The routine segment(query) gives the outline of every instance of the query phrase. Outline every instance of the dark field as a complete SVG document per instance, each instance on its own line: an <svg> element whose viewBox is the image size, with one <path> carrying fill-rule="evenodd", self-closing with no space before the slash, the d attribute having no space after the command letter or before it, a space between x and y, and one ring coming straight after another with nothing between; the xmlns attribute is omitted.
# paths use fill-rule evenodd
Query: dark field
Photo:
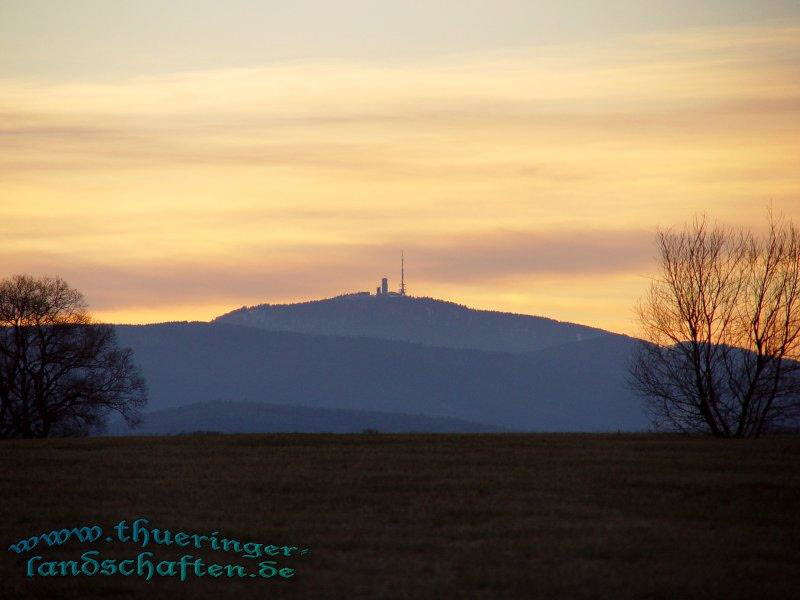
<svg viewBox="0 0 800 600"><path fill-rule="evenodd" d="M800 437L736 441L644 435L314 435L288 434L20 441L0 442L0 544L0 597L85 598L495 598L800 598ZM298 570L292 580L218 577L154 577L152 581L123 576L25 577L26 560L40 554L47 560L79 560L82 552L98 548L102 558L131 558L144 550L134 543L104 542L114 523L146 516L152 527L235 539L312 549L307 556L271 559ZM43 544L20 556L5 549L17 540L54 529L93 524L104 526L104 537L93 543L68 542L59 548ZM253 572L265 558L245 558L232 552L148 545L156 561L194 554L209 563L246 565Z"/></svg>

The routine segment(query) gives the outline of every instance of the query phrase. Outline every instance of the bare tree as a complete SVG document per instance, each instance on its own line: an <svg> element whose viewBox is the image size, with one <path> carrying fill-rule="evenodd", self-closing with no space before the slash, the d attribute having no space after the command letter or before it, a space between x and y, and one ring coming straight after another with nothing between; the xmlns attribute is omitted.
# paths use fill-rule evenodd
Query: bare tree
<svg viewBox="0 0 800 600"><path fill-rule="evenodd" d="M82 435L101 428L106 416L116 410L132 426L139 420L138 409L147 402L145 381L132 361L132 350L117 347L113 326L92 324L82 295L60 278L36 278L20 275L0 281L0 437L36 437Z"/></svg>
<svg viewBox="0 0 800 600"><path fill-rule="evenodd" d="M680 231L660 231L657 235L660 274L638 306L637 313L645 341L637 349L630 368L630 385L647 399L655 427L688 432L703 432L722 437L755 437L767 431L796 426L800 412L800 231L793 223L774 218L770 212L768 233L762 235L710 226L704 217Z"/></svg>

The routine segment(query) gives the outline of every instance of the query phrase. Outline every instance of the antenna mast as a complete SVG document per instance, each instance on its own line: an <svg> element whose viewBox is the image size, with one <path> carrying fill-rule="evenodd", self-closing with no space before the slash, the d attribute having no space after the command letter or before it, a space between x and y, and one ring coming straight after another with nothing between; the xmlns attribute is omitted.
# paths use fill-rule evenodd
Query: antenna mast
<svg viewBox="0 0 800 600"><path fill-rule="evenodd" d="M402 249L401 252L401 278L400 295L404 296L406 295L406 291L404 281L404 253Z"/></svg>

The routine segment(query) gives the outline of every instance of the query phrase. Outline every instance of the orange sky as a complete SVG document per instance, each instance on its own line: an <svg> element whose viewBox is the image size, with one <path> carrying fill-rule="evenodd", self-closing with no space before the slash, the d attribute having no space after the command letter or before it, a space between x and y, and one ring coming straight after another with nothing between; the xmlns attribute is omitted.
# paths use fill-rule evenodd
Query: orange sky
<svg viewBox="0 0 800 600"><path fill-rule="evenodd" d="M471 306L536 314L635 334L632 307L651 273L654 228L681 224L700 211L731 225L761 223L767 205L800 221L800 21L681 28L579 39L402 57L319 57L109 76L17 72L0 78L0 277L20 272L61 275L84 292L96 318L116 322L208 319L240 305L310 299L374 288L382 275L398 286L400 249L405 249L409 293L458 301Z"/></svg>

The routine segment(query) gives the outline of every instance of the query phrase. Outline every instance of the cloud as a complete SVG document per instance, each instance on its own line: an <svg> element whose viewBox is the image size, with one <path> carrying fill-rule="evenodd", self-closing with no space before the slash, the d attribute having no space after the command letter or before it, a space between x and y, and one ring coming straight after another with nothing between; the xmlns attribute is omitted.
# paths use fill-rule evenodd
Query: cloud
<svg viewBox="0 0 800 600"><path fill-rule="evenodd" d="M234 263L221 260L189 260L173 257L168 260L135 264L108 264L99 259L42 252L28 254L24 257L0 254L0 260L13 271L40 274L58 274L85 293L97 311L125 307L151 307L211 302L232 304L305 299L322 293L333 294L372 289L380 278L399 269L399 245L397 240L366 244L351 244L299 246L277 252L267 247L249 247ZM407 263L418 290L424 290L428 283L446 284L456 287L465 284L488 283L541 275L549 278L594 277L647 270L652 252L652 231L582 231L492 231L449 236L443 238L418 236L405 244Z"/></svg>
<svg viewBox="0 0 800 600"><path fill-rule="evenodd" d="M583 230L556 231L501 231L448 237L435 243L411 244L409 254L422 259L415 270L427 280L470 281L504 280L511 277L537 275L570 277L575 276L592 276L641 271L651 265L653 233L648 231L626 230L587 231Z"/></svg>
<svg viewBox="0 0 800 600"><path fill-rule="evenodd" d="M768 202L798 218L800 111L800 28L790 26L744 27L622 37L604 43L560 44L396 62L298 61L255 67L186 72L101 82L37 82L0 78L0 255L4 271L60 273L85 292L97 310L174 305L225 304L317 297L372 287L382 274L394 272L400 247L406 250L416 289L468 289L487 306L513 283L545 279L564 282L611 281L649 269L651 230L685 220L698 211L715 212L731 222L750 224Z"/></svg>
<svg viewBox="0 0 800 600"><path fill-rule="evenodd" d="M295 165L310 168L357 168L415 173L424 169L413 160L414 149L428 149L443 157L458 156L456 143L472 147L476 135L487 144L520 146L519 134L526 132L548 147L556 140L596 141L639 134L660 135L676 130L696 136L730 133L730 115L743 115L752 121L737 126L746 132L771 115L794 116L800 103L800 83L795 76L800 56L799 28L788 26L739 28L629 37L591 46L556 44L512 51L452 56L445 59L399 63L302 62L136 78L110 83L33 83L10 79L0 80L0 146L6 155L0 166L6 173L45 169L135 168L189 164Z"/></svg>

